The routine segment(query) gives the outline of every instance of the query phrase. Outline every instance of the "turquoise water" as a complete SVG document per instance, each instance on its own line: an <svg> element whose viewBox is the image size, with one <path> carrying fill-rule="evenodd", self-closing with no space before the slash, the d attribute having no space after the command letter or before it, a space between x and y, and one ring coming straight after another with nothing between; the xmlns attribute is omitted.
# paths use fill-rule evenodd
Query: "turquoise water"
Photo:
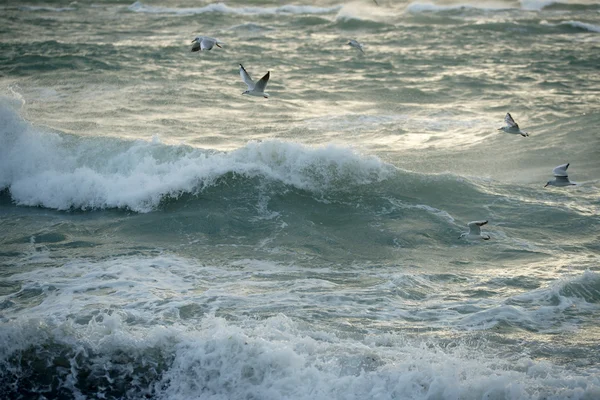
<svg viewBox="0 0 600 400"><path fill-rule="evenodd" d="M0 5L0 360L0 398L229 399L600 399L600 244L600 140L600 6L595 2L510 1L478 2L364 2L343 3L328 1L285 3L275 2L8 2ZM269 70L268 99L244 96L239 63L257 80ZM545 187L554 167L568 162L572 187ZM224 48L191 53L191 40L198 35L215 36ZM459 240L472 220L489 220L482 230L489 241ZM508 111L530 137L498 131ZM364 55L346 44L350 38L363 43Z"/></svg>

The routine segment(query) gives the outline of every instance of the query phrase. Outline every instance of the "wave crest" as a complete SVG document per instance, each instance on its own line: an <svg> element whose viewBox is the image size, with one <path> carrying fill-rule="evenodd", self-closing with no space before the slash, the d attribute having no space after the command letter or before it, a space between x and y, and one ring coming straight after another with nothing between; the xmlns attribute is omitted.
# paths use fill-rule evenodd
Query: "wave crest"
<svg viewBox="0 0 600 400"><path fill-rule="evenodd" d="M203 7L183 8L178 8L154 6L147 5L137 0L127 8L131 11L145 13L191 15L209 13L238 14L247 15L261 15L284 14L324 14L337 12L342 6L325 7L290 5L285 5L277 7L241 7L237 8L228 6L224 3L213 3Z"/></svg>
<svg viewBox="0 0 600 400"><path fill-rule="evenodd" d="M101 138L84 138L36 130L13 113L0 108L0 113L7 116L5 126L0 128L0 190L8 189L14 201L19 205L40 206L61 210L83 209L125 208L140 212L149 212L156 208L165 197L178 197L184 193L197 193L219 181L223 176L232 173L252 178L256 177L315 192L347 190L354 186L384 180L393 168L376 157L361 155L349 148L331 145L315 148L291 142L277 141L251 142L242 148L228 153L197 149L187 146L170 146L155 142L135 141Z"/></svg>

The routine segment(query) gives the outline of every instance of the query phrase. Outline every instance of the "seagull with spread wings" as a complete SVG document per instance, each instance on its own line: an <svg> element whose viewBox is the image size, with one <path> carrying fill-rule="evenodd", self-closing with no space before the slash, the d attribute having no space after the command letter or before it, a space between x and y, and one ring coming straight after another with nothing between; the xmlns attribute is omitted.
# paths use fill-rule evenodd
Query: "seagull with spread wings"
<svg viewBox="0 0 600 400"><path fill-rule="evenodd" d="M240 65L240 74L243 80L249 88L241 94L245 94L253 96L268 98L269 94L264 92L270 77L270 70L258 81L254 82L248 73L245 69L242 64L238 64Z"/></svg>
<svg viewBox="0 0 600 400"><path fill-rule="evenodd" d="M486 234L481 234L481 227L489 222L486 220L482 220L480 221L473 221L468 223L469 231L461 234L459 238L464 238L470 240L489 240L490 236Z"/></svg>
<svg viewBox="0 0 600 400"><path fill-rule="evenodd" d="M504 120L506 124L506 125L498 129L508 133L516 134L520 134L524 137L530 136L527 132L521 131L518 124L517 124L509 112L505 116Z"/></svg>
<svg viewBox="0 0 600 400"><path fill-rule="evenodd" d="M193 43L191 51L194 52L211 50L215 46L222 48L221 45L223 43L216 39L211 37L202 36L198 36L191 42Z"/></svg>
<svg viewBox="0 0 600 400"><path fill-rule="evenodd" d="M568 177L567 169L571 163L566 163L558 166L553 169L553 174L555 178L554 180L548 181L544 187L550 186L554 186L561 187L566 186L577 185L570 181Z"/></svg>

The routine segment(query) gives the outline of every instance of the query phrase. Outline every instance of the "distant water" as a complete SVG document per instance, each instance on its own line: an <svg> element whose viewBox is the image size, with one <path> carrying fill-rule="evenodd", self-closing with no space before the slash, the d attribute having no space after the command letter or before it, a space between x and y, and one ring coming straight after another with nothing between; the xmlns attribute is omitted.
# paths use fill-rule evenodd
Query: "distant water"
<svg viewBox="0 0 600 400"><path fill-rule="evenodd" d="M212 3L207 1L4 1L0 9L0 399L363 399L600 399L600 5L595 1L377 1L252 1ZM239 63L256 79L270 70L269 99L244 96ZM471 220L489 219L484 231L492 240L472 243L457 239ZM555 166L568 162L573 188L544 188ZM224 45L209 52L191 53L191 39L200 34L217 37ZM497 131L509 111L529 138ZM365 55L347 45L349 38L363 43Z"/></svg>

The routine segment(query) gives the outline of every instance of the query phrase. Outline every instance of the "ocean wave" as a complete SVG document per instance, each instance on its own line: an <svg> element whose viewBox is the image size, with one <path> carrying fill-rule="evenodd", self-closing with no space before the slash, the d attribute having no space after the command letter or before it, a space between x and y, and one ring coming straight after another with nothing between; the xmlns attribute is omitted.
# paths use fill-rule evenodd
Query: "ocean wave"
<svg viewBox="0 0 600 400"><path fill-rule="evenodd" d="M592 10L596 10L600 9L600 5L596 3L597 4L591 4L572 2L567 2L556 0L521 0L520 3L523 10L533 11L552 10L569 10L573 11Z"/></svg>
<svg viewBox="0 0 600 400"><path fill-rule="evenodd" d="M490 329L499 325L506 325L532 331L556 331L560 329L569 329L571 324L576 326L577 315L570 315L570 310L577 309L579 313L597 312L600 301L600 274L590 271L586 271L578 275L561 279L548 286L538 288L510 297L501 304L466 316L461 323L466 327L473 329ZM527 286L531 283L523 278L511 278L510 283L503 278L497 278L495 282L491 282L494 286L521 285Z"/></svg>
<svg viewBox="0 0 600 400"><path fill-rule="evenodd" d="M597 9L598 5L592 5L565 3L554 0L520 0L520 7L515 7L511 5L499 2L495 2L484 4L477 2L465 2L453 4L438 4L431 2L416 1L411 3L407 6L406 11L414 14L428 12L443 12L466 11L496 11L518 9L528 11L541 11L549 8L556 9L575 9L586 8Z"/></svg>
<svg viewBox="0 0 600 400"><path fill-rule="evenodd" d="M545 8L556 3L558 3L558 1L554 0L520 0L521 8L525 10L536 11L540 11Z"/></svg>
<svg viewBox="0 0 600 400"><path fill-rule="evenodd" d="M349 30L354 29L362 29L371 28L375 29L384 27L388 25L387 23L381 22L376 21L364 18L357 17L353 15L345 14L337 14L335 21L337 26L341 29L345 29Z"/></svg>
<svg viewBox="0 0 600 400"><path fill-rule="evenodd" d="M150 141L129 141L114 139L77 137L39 130L20 118L9 106L3 106L0 111L4 124L0 129L0 190L8 189L16 205L41 206L58 210L83 209L127 208L139 212L153 211L164 198L176 198L185 193L198 193L230 174L276 181L300 189L318 192L341 189L348 190L353 186L367 184L385 179L394 168L373 156L363 156L350 148L330 145L318 148L314 148L291 142L277 141L251 142L239 149L228 153L203 150L185 146L170 146Z"/></svg>
<svg viewBox="0 0 600 400"><path fill-rule="evenodd" d="M598 25L594 25L589 23L585 23L580 21L564 21L559 24L561 25L565 25L582 30L591 32L600 33L600 26Z"/></svg>
<svg viewBox="0 0 600 400"><path fill-rule="evenodd" d="M145 327L134 312L105 309L86 319L78 319L76 315L64 322L45 318L3 322L0 326L0 381L4 395L10 398L26 393L33 397L62 397L188 399L192 398L265 399L393 399L458 398L466 400L486 399L595 398L600 392L600 380L590 367L587 371L577 372L546 361L536 361L524 355L518 359L502 360L499 349L490 344L456 340L449 345L426 339L410 338L400 334L368 335L364 338L313 330L305 323L299 323L281 314L265 319L235 322L214 315L192 303L178 303L172 311L174 315L192 313L193 326L169 323Z"/></svg>
<svg viewBox="0 0 600 400"><path fill-rule="evenodd" d="M36 11L57 12L63 12L74 11L77 9L73 7L61 7L39 6L30 6L22 5L24 6L19 6L18 9L22 11Z"/></svg>
<svg viewBox="0 0 600 400"><path fill-rule="evenodd" d="M409 4L406 8L407 12L416 14L426 12L444 12L451 11L474 10L488 11L510 9L510 7L502 5L491 5L485 6L475 3L463 3L448 5L439 5L434 3L417 1Z"/></svg>
<svg viewBox="0 0 600 400"><path fill-rule="evenodd" d="M129 10L134 12L164 14L191 15L209 13L240 14L243 15L262 15L285 14L325 14L337 12L342 6L324 7L293 5L286 5L275 7L232 7L228 6L224 3L213 3L203 7L185 8L179 8L152 6L144 4L139 1L137 1L128 7Z"/></svg>

